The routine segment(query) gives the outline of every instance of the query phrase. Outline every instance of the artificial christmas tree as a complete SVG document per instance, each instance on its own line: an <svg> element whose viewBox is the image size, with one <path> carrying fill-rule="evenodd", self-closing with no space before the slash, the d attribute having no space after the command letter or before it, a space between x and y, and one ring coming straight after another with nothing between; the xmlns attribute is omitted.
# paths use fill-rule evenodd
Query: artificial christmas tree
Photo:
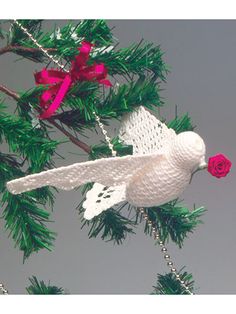
<svg viewBox="0 0 236 314"><path fill-rule="evenodd" d="M9 152L1 154L1 187L5 224L16 244L24 254L24 259L44 248L51 249L55 235L46 225L50 213L40 206L53 205L56 189L50 185L68 188L68 182L58 186L49 181L38 189L26 192L20 180L18 188L26 193L17 195L11 194L16 192L15 179L51 169L56 166L54 158L58 148L62 143L51 139L52 127L58 129L74 144L87 153L90 160L99 159L117 155L116 160L125 159L132 161L135 156L121 157L134 154L135 150L134 143L123 140L121 136L110 139L104 127L113 117L122 120L128 112L137 112L138 108L154 110L163 106L164 102L160 96L160 82L164 81L169 69L163 61L161 47L142 42L125 49L120 49L116 46L111 32L104 21L83 21L77 24L69 24L48 34L41 31L41 20L22 20L13 22L9 32L2 32L3 37L7 40L7 46L1 49L0 53L14 52L22 57L44 65L53 61L56 68L46 68L35 74L36 87L28 91L17 93L2 85L0 87L1 91L16 100L16 111L15 115L7 113L6 99L2 101L0 120L0 129L1 141L5 140L9 146ZM164 244L170 239L181 247L186 236L197 226L204 211L202 207L191 210L184 207L176 198L171 196L167 203L162 202L157 206L142 204L140 208L123 203L98 213L90 220L84 219L83 214L85 210L82 199L78 207L83 225L89 227L89 237L100 237L105 240L112 240L119 244L130 234L134 233L133 227L145 219L145 233L152 235L160 246L172 274L160 277L156 290L157 294L170 291L177 293L192 293L191 276L176 270ZM160 115L159 119L166 123L168 130L173 129L176 134L194 130L188 114L170 121L165 121ZM91 146L80 140L80 135L86 129L94 130L97 122L105 137L105 142ZM84 187L84 192L88 191L87 198L93 194L94 188L89 184ZM191 173L205 167L200 157L199 163L194 166ZM135 212L135 216L132 220L127 214L131 211ZM145 143L145 135L141 130L139 136L144 138L143 143ZM69 188L76 187L72 181ZM218 170L225 166L223 162ZM166 285L169 289L160 289ZM153 138L149 145L154 145ZM10 193L6 188L8 182ZM165 180L165 172L161 176ZM122 83L124 78L127 83Z"/></svg>

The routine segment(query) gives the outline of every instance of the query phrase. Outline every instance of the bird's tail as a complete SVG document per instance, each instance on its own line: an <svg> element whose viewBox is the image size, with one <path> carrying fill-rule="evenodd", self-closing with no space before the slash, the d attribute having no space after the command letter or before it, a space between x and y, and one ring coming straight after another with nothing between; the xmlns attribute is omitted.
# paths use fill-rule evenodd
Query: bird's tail
<svg viewBox="0 0 236 314"><path fill-rule="evenodd" d="M95 182L92 189L88 191L86 195L86 199L83 203L83 208L85 209L84 216L85 219L89 220L98 215L102 212L121 202L126 200L126 189L125 185L118 186L114 187L106 187L103 185L96 183Z"/></svg>

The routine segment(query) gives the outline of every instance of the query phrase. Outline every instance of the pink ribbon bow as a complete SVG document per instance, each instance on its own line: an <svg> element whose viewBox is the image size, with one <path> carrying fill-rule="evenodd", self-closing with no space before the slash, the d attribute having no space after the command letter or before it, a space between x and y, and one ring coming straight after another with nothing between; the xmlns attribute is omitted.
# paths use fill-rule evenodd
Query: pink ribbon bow
<svg viewBox="0 0 236 314"><path fill-rule="evenodd" d="M46 85L50 85L48 90L43 92L40 98L40 106L45 111L38 117L41 119L46 119L51 117L55 111L59 108L71 85L77 81L95 81L106 86L112 86L111 82L106 78L107 74L107 69L103 63L98 64L94 63L93 65L89 66L87 64L89 57L90 52L93 45L91 43L84 41L79 49L79 53L72 62L70 72L66 73L60 70L54 69L49 70L45 69L39 72L35 73L35 78L36 84Z"/></svg>

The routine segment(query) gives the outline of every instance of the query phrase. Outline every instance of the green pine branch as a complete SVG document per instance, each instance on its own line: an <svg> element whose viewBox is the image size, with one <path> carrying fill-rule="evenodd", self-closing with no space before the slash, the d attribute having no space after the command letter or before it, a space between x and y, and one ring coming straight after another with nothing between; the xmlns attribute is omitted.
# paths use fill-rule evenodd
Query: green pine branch
<svg viewBox="0 0 236 314"><path fill-rule="evenodd" d="M206 210L202 207L193 209L192 211L180 205L177 205L176 201L157 207L159 208L145 208L145 210L151 220L158 228L161 240L165 243L170 240L181 248L185 239L195 230L198 225L202 223L201 217ZM117 243L119 243L125 239L126 233L134 233L134 227L141 223L143 220L142 214L133 207L127 203L121 203L103 212L89 221L85 220L82 216L84 211L82 204L84 200L83 199L77 207L81 215L82 227L87 226L89 229L88 234L90 238L99 236L103 239L113 240ZM144 231L145 234L152 236L152 230L145 220ZM83 193L89 189L93 185L88 185L84 188Z"/></svg>
<svg viewBox="0 0 236 314"><path fill-rule="evenodd" d="M50 188L46 187L22 194L23 195L13 195L6 190L6 182L17 177L22 177L25 173L21 170L22 164L18 161L16 156L8 154L0 153L0 175L1 179L0 184L0 193L2 193L1 206L3 210L2 217L5 221L5 228L13 239L15 243L24 254L24 259L26 259L31 253L39 251L41 249L45 248L50 250L53 244L53 241L55 237L55 233L50 231L46 226L49 221L49 213L40 207L45 207L48 203L52 208L54 204L54 196Z"/></svg>
<svg viewBox="0 0 236 314"><path fill-rule="evenodd" d="M11 236L14 241L16 246L24 253L24 260L30 256L33 252L37 252L42 249L47 248L45 249L51 250L53 243L56 234L48 229L45 224L49 222L50 213L39 207L39 200L36 199L34 193L30 192L19 195L13 195L6 190L3 194L1 203L4 208L3 215L4 220L5 218L5 229L9 231L9 235Z"/></svg>
<svg viewBox="0 0 236 314"><path fill-rule="evenodd" d="M168 273L164 275L158 274L157 277L157 283L155 287L154 285L154 291L150 294L157 295L189 295L189 294L181 284L180 281L178 281L173 273ZM182 270L179 272L180 278L181 280L185 282L191 292L195 291L194 290L194 281L192 275Z"/></svg>
<svg viewBox="0 0 236 314"><path fill-rule="evenodd" d="M113 36L111 31L106 22L107 21L101 20L94 20L90 19L92 20L84 20L76 27L75 31L78 38L85 38L96 46L99 47L103 47L113 43Z"/></svg>
<svg viewBox="0 0 236 314"><path fill-rule="evenodd" d="M0 144L5 140L9 146L9 151L18 154L27 160L29 165L28 172L38 172L46 168L51 168L53 165L51 158L60 142L58 141L51 140L45 132L41 129L33 128L31 123L17 116L7 114L3 111L6 107L1 104L0 111Z"/></svg>
<svg viewBox="0 0 236 314"><path fill-rule="evenodd" d="M8 40L8 44L15 45L15 44L19 44L21 41L26 40L28 39L26 34L12 21L12 23L9 31ZM42 24L42 20L38 20L34 19L35 20L18 20L22 25L24 27L34 36L38 36L38 34L41 30Z"/></svg>
<svg viewBox="0 0 236 314"><path fill-rule="evenodd" d="M142 105L150 109L154 107L159 107L163 105L163 101L159 94L159 87L150 80L142 77L138 80L130 83L120 85L118 90L110 89L104 99L100 93L97 97L94 97L92 102L88 94L87 97L83 98L77 93L71 95L70 93L64 102L65 106L69 107L73 110L73 114L77 111L81 118L81 122L88 123L94 122L94 117L93 110L101 117L103 123L106 120L113 118L120 118L124 114L132 111L139 106ZM63 122L67 120L67 124L69 127L70 122L75 120L69 111L56 115L56 118ZM76 126L80 128L81 123Z"/></svg>
<svg viewBox="0 0 236 314"><path fill-rule="evenodd" d="M42 20L18 20L33 36L38 42L40 44L52 54L56 57L69 61L78 53L77 49L82 40L86 39L98 47L110 45L113 41L111 32L105 21L101 20L86 20L76 24L70 23L59 29L60 35L56 36L59 28L55 26L53 31L49 32L43 32L42 27ZM23 57L31 60L35 62L48 62L47 58L27 36L18 26L12 23L12 27L7 35L8 42L6 47L3 48L2 53L8 52L12 52Z"/></svg>
<svg viewBox="0 0 236 314"><path fill-rule="evenodd" d="M55 233L49 230L46 225L49 221L50 214L42 208L48 204L53 208L54 200L54 196L51 189L46 187L18 195L13 195L6 190L6 182L16 178L25 176L28 173L37 172L53 166L51 158L59 142L51 140L45 136L41 130L33 129L31 124L21 118L7 114L3 111L4 107L0 107L0 140L2 144L4 140L8 144L10 154L0 153L0 177L1 175L0 190L2 197L1 203L3 210L2 218L5 220L5 229L9 231L9 234L13 239L15 243L24 254L24 259L28 257L32 253L44 248L51 250L55 236ZM27 170L23 170L25 167L25 161L28 165Z"/></svg>
<svg viewBox="0 0 236 314"><path fill-rule="evenodd" d="M169 70L163 59L163 53L159 46L155 46L151 43L146 43L142 41L137 44L132 44L130 47L118 49L118 47L107 50L107 48L112 48L114 44L114 39L111 31L104 20L85 20L79 23L69 23L59 29L55 26L53 32L42 32L42 20L18 20L22 25L27 28L37 41L52 54L56 57L70 61L78 54L78 47L83 39L94 43L94 50L91 54L90 62L104 62L108 69L111 76L118 75L122 75L130 79L132 75L147 76L148 74L152 75L153 79L158 79L164 81ZM36 62L42 62L46 61L46 57L30 39L20 30L18 26L13 23L8 35L8 40L7 47L3 48L2 53L11 51L23 57Z"/></svg>
<svg viewBox="0 0 236 314"><path fill-rule="evenodd" d="M17 103L16 111L19 116L25 120L32 124L33 109L36 112L40 110L39 102L39 98L43 91L48 89L48 87L46 86L37 85L37 86L23 92L17 93L18 96ZM46 134L47 131L46 126L44 122L45 121L40 121L41 130L42 128ZM34 112L35 116L37 115Z"/></svg>
<svg viewBox="0 0 236 314"><path fill-rule="evenodd" d="M50 281L47 285L43 282L45 281L40 281L34 276L31 277L33 278L29 278L31 285L26 288L26 291L31 295L60 295L65 294L65 292L63 288L55 286L50 285Z"/></svg>
<svg viewBox="0 0 236 314"><path fill-rule="evenodd" d="M195 128L195 126L193 126L191 119L188 114L189 113L187 113L182 116L181 117L177 116L172 120L166 123L168 127L174 129L177 134L181 133L182 132L189 131L193 131Z"/></svg>
<svg viewBox="0 0 236 314"><path fill-rule="evenodd" d="M26 58L36 62L41 62L46 59L43 54L32 42L24 32L12 21L12 23L8 33L6 34L7 42L7 46L2 48L0 54L8 52L12 52L18 55ZM41 31L42 24L42 20L19 20L23 27L25 27L37 40Z"/></svg>
<svg viewBox="0 0 236 314"><path fill-rule="evenodd" d="M112 117L117 118L121 117L124 113L133 111L136 108L141 105L149 109L162 106L164 104L162 99L160 95L159 84L153 84L152 80L146 77L141 77L136 81L132 82L128 84L123 84L119 87L117 91L111 89L110 92L102 103L97 104L96 108L98 113L103 119Z"/></svg>
<svg viewBox="0 0 236 314"><path fill-rule="evenodd" d="M158 85L153 84L152 80L141 78L138 81L120 85L117 90L109 89L104 97L97 83L91 82L81 82L74 85L68 93L62 104L60 110L52 118L58 120L69 128L82 134L85 129L93 129L96 124L95 118L93 112L95 111L100 117L102 122L106 125L111 118L121 118L123 114L130 112L139 106L142 105L150 109L155 107L159 107L163 105L163 101L160 94ZM18 101L18 112L21 117L28 120L30 122L32 120L31 113L31 103L35 110L40 110L38 95L46 88L44 87L36 87L24 93L21 93L20 98ZM42 127L45 128L45 124L42 120L41 123Z"/></svg>
<svg viewBox="0 0 236 314"><path fill-rule="evenodd" d="M89 229L88 234L89 238L95 238L98 236L100 236L102 240L108 241L112 241L117 244L122 244L126 238L128 234L134 234L133 227L135 226L135 222L125 217L119 213L120 207L115 209L109 209L102 213L98 216L94 218L90 221L82 219L82 228L88 225Z"/></svg>
<svg viewBox="0 0 236 314"><path fill-rule="evenodd" d="M0 184L0 193L4 192L5 188L5 184L9 178L17 176L19 177L23 175L23 171L21 170L22 162L21 160L18 160L17 156L0 152L0 173L1 177Z"/></svg>
<svg viewBox="0 0 236 314"><path fill-rule="evenodd" d="M97 62L104 62L108 68L110 75L119 75L126 76L130 78L134 75L143 76L149 74L153 76L159 78L159 80L165 81L166 75L169 71L169 69L163 60L163 53L160 48L160 46L155 46L151 43L145 43L142 41L137 44L132 44L130 47L118 49L116 50L112 49L107 51L100 55L96 55L93 59Z"/></svg>
<svg viewBox="0 0 236 314"><path fill-rule="evenodd" d="M194 208L192 211L182 205L177 199L173 201L168 203L157 207L145 208L145 212L147 213L150 220L156 225L159 232L161 241L165 243L169 241L170 239L181 248L183 244L185 238L194 231L197 226L202 223L201 218L205 211L204 207ZM152 235L151 228L149 227L147 222L145 222L144 231L145 234ZM136 222L140 222L143 220L143 216L138 210L136 213Z"/></svg>

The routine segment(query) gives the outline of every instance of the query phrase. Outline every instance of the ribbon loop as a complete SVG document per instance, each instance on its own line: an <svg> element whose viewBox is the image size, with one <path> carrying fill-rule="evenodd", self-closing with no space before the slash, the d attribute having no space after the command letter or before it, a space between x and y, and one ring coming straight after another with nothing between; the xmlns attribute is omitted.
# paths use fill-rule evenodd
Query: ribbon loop
<svg viewBox="0 0 236 314"><path fill-rule="evenodd" d="M36 84L45 85L49 85L49 89L43 92L40 98L40 107L44 109L44 112L38 117L41 119L46 119L51 117L55 111L59 108L71 85L78 81L93 81L97 82L106 86L112 86L111 82L107 78L107 69L103 63L95 64L88 66L87 63L89 59L89 55L93 46L91 43L85 41L82 42L82 46L78 48L79 53L72 62L70 71L68 74L60 70L54 69L46 70L48 69L43 69L42 71L35 73L35 78Z"/></svg>

